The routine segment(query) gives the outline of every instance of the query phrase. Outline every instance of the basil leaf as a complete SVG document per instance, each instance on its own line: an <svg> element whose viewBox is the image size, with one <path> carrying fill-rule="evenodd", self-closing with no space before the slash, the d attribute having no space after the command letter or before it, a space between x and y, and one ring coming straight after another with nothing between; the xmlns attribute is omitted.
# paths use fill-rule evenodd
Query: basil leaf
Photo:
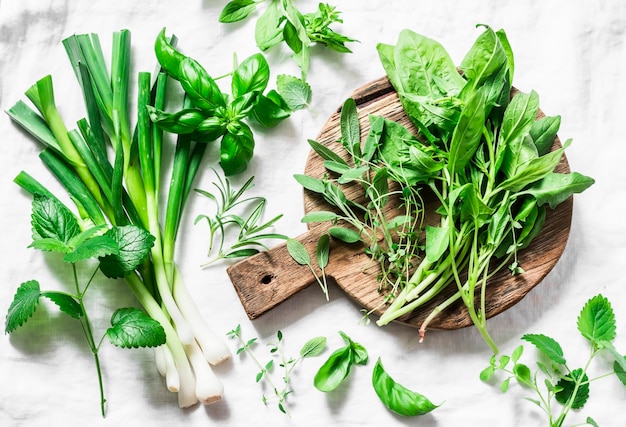
<svg viewBox="0 0 626 427"><path fill-rule="evenodd" d="M280 94L274 90L270 90L266 95L257 94L256 101L251 113L251 117L264 127L273 127L291 115L290 108Z"/></svg>
<svg viewBox="0 0 626 427"><path fill-rule="evenodd" d="M339 349L332 353L330 357L326 361L318 370L314 378L314 384L315 388L323 392L329 392L335 390L345 379L349 375L352 362L352 352L349 346L346 346Z"/></svg>
<svg viewBox="0 0 626 427"><path fill-rule="evenodd" d="M212 78L200 64L193 58L187 57L181 61L180 66L179 80L185 92L188 96L193 105L208 112L212 112L219 107L225 107L224 97L219 87Z"/></svg>
<svg viewBox="0 0 626 427"><path fill-rule="evenodd" d="M280 26L282 14L280 12L278 6L279 0L271 0L265 11L257 20L255 28L255 40L257 45L261 51L265 51L281 42L283 40L282 33Z"/></svg>
<svg viewBox="0 0 626 427"><path fill-rule="evenodd" d="M372 384L377 395L384 405L390 410L399 415L409 417L423 415L435 410L439 405L435 405L427 398L421 394L410 390L394 380L391 376L388 375L383 366L380 357L376 363L372 375Z"/></svg>
<svg viewBox="0 0 626 427"><path fill-rule="evenodd" d="M257 53L247 58L239 64L233 73L231 83L232 97L237 98L247 93L256 92L263 92L268 85L270 73L269 66L263 54Z"/></svg>
<svg viewBox="0 0 626 427"><path fill-rule="evenodd" d="M255 144L253 135L251 129L244 122L239 122L237 131L236 133L228 132L222 137L220 148L220 165L227 176L240 173L247 169L248 164L252 158Z"/></svg>
<svg viewBox="0 0 626 427"><path fill-rule="evenodd" d="M550 173L542 179L531 186L525 193L535 197L539 205L547 204L553 209L574 194L582 192L595 183L594 179L576 172L566 174L556 173Z"/></svg>
<svg viewBox="0 0 626 427"><path fill-rule="evenodd" d="M486 26L485 31L481 33L463 59L459 68L462 70L465 77L476 85L482 83L489 77L499 71L508 60L507 56L498 36L490 27Z"/></svg>
<svg viewBox="0 0 626 427"><path fill-rule="evenodd" d="M219 22L224 23L231 23L243 20L252 12L256 9L257 3L255 0L233 0L226 4L219 17Z"/></svg>

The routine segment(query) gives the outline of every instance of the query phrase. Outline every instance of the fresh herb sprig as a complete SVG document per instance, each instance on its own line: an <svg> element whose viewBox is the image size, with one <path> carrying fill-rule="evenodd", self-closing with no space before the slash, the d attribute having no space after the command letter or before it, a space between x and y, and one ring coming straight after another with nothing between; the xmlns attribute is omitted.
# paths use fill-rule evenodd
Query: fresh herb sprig
<svg viewBox="0 0 626 427"><path fill-rule="evenodd" d="M352 51L345 44L357 41L331 29L331 24L344 23L335 7L325 3L319 3L316 11L309 13L303 13L295 5L293 0L232 0L225 6L220 15L219 22L226 23L238 22L247 18L254 12L261 3L268 2L264 12L258 17L255 27L255 38L257 46L261 51L265 51L284 42L293 53L293 57L301 70L303 80L305 80L310 68L311 47L316 43L339 53L348 53Z"/></svg>
<svg viewBox="0 0 626 427"><path fill-rule="evenodd" d="M540 357L536 362L536 369L532 370L528 365L519 362L525 350L523 345L518 346L510 355L492 356L488 367L480 373L480 380L487 382L493 382L500 372L504 375L504 379L498 379L500 390L504 393L508 391L512 378L523 387L534 392L536 398L526 399L538 406L546 416L549 427L562 427L572 410L583 409L590 396L590 385L598 379L614 375L626 386L626 358L617 351L613 344L616 334L616 326L614 312L608 299L600 294L586 301L578 317L577 324L578 332L590 343L590 353L582 368L572 369L566 360L561 346L554 338L541 334L525 334L521 339L533 344L539 352ZM588 371L593 361L603 354L607 354L614 360L612 372L595 378L588 378ZM592 418L587 416L585 424L596 426L599 424Z"/></svg>
<svg viewBox="0 0 626 427"><path fill-rule="evenodd" d="M241 326L237 325L233 330L229 331L227 335L231 338L237 340L241 346L237 350L236 354L246 353L253 361L259 369L259 371L256 376L256 382L266 381L273 391L274 396L267 396L263 395L263 403L267 405L271 400L277 400L277 406L280 411L290 416L287 398L293 391L291 388L291 376L296 367L303 359L318 356L323 352L326 346L326 337L316 337L309 340L304 344L300 350L298 357L286 357L282 348L283 336L282 331L278 331L276 335L276 341L268 344L270 354L274 356L268 361L262 364L252 347L259 341L255 338L245 340L242 335ZM278 364L282 371L281 377L283 382L282 386L278 386L278 381L275 380L272 371L276 364L276 360L278 360Z"/></svg>
<svg viewBox="0 0 626 427"><path fill-rule="evenodd" d="M317 266L320 270L320 274L317 273L307 249L304 244L294 238L288 238L286 242L286 247L290 256L300 265L307 266L322 290L325 296L327 301L329 300L328 283L325 269L328 264L330 255L330 238L328 234L323 234L319 239L316 247L315 258Z"/></svg>
<svg viewBox="0 0 626 427"><path fill-rule="evenodd" d="M195 191L213 201L216 211L212 214L202 214L197 216L195 220L196 224L204 220L209 224L209 246L208 253L210 260L202 266L207 266L221 259L230 259L250 256L268 248L264 241L270 239L277 239L286 240L288 236L277 233L272 233L265 231L271 227L281 218L282 214L276 216L265 222L260 222L267 202L265 198L258 196L247 198L246 194L253 186L254 176L250 177L239 189L232 188L231 181L226 177L222 177L215 171L217 181L212 183L217 191L217 195L206 190L196 189ZM230 243L227 249L227 230L233 226L237 232L236 241ZM236 208L243 205L250 209L243 209L250 212L247 216L238 212Z"/></svg>
<svg viewBox="0 0 626 427"><path fill-rule="evenodd" d="M94 357L99 385L101 414L105 416L105 397L99 351L106 336L113 345L123 348L156 347L166 343L166 332L159 323L137 308L122 308L115 310L111 317L111 327L107 329L98 341L95 337L95 332L84 301L88 290L100 270L109 277L136 269L141 261L149 252L154 240L145 230L131 225L107 229L102 226L94 226L81 232L78 220L70 210L58 200L44 195L36 195L32 204L32 216L33 240L30 247L46 252L61 254L65 263L71 266L74 289L61 291L41 290L39 282L35 280L26 281L19 286L6 316L5 333L12 333L27 322L36 310L42 297L50 300L64 313L78 321L88 346ZM79 283L79 269L77 264L88 265L93 259L97 262L93 272L84 284Z"/></svg>

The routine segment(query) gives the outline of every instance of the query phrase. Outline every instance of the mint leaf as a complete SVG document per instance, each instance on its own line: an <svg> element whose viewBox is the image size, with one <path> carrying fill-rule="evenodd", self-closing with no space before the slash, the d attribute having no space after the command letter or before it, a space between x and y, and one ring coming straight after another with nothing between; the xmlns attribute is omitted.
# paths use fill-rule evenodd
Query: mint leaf
<svg viewBox="0 0 626 427"><path fill-rule="evenodd" d="M74 318L77 319L81 318L84 314L84 312L78 301L73 297L65 293L53 291L45 291L40 293L40 295L46 297L56 304L61 311Z"/></svg>
<svg viewBox="0 0 626 427"><path fill-rule="evenodd" d="M307 107L311 101L312 93L310 85L305 80L289 75L282 74L277 76L276 84L277 86L277 90L288 106L293 111Z"/></svg>
<svg viewBox="0 0 626 427"><path fill-rule="evenodd" d="M111 278L118 278L123 277L135 269L149 253L154 243L154 237L145 230L136 226L128 225L130 226L113 227L104 234L117 242L119 249L118 253L105 256L100 258L100 267L105 276Z"/></svg>
<svg viewBox="0 0 626 427"><path fill-rule="evenodd" d="M306 342L300 351L301 358L314 357L322 353L326 345L326 341L327 341L325 337L316 337Z"/></svg>
<svg viewBox="0 0 626 427"><path fill-rule="evenodd" d="M577 323L578 328L581 334L593 344L596 348L600 347L599 341L606 341L610 342L615 338L616 332L615 317L610 302L606 298L599 294L588 301L580 312Z"/></svg>
<svg viewBox="0 0 626 427"><path fill-rule="evenodd" d="M557 387L562 389L554 395L558 402L565 405L570 401L574 393L576 382L581 382L575 396L573 398L571 406L574 409L579 409L583 407L589 398L589 385L587 376L582 369L577 369L571 372L571 375L563 378L557 383Z"/></svg>
<svg viewBox="0 0 626 427"><path fill-rule="evenodd" d="M527 334L523 336L522 335L522 339L536 346L538 350L544 354L551 360L556 363L561 364L567 363L564 357L563 351L559 343L553 339L549 337L542 334Z"/></svg>
<svg viewBox="0 0 626 427"><path fill-rule="evenodd" d="M67 243L74 237L80 233L80 229L76 218L72 212L66 207L55 199L41 195L35 195L33 200L32 207L31 222L34 231L32 240L36 240L49 238L60 242Z"/></svg>
<svg viewBox="0 0 626 427"><path fill-rule="evenodd" d="M80 244L71 252L64 257L64 260L69 263L75 263L87 259L103 257L109 255L115 255L119 253L119 248L117 243L112 237L105 235L97 236L84 241Z"/></svg>
<svg viewBox="0 0 626 427"><path fill-rule="evenodd" d="M41 295L39 282L35 280L31 280L21 284L17 290L13 300L6 315L5 332L10 333L22 325L32 316L36 309Z"/></svg>
<svg viewBox="0 0 626 427"><path fill-rule="evenodd" d="M111 319L111 328L107 329L106 335L113 345L124 348L151 347L155 347L164 344L166 340L165 332L160 323L148 316L140 310L135 308L121 308L114 312Z"/></svg>

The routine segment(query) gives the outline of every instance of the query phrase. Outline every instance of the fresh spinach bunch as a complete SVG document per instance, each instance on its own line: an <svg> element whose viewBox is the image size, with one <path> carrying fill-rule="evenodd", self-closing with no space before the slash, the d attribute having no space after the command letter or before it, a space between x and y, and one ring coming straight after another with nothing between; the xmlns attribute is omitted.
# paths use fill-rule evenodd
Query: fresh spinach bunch
<svg viewBox="0 0 626 427"><path fill-rule="evenodd" d="M543 228L547 211L592 185L594 180L577 172L561 173L555 171L570 141L552 149L560 123L559 116L538 118L539 102L538 93L515 92L511 97L514 62L511 48L504 32L485 27L457 69L446 50L438 42L408 30L401 31L396 45L378 44L378 52L388 78L398 94L404 109L418 131L417 136L398 123L379 117L370 117L368 134L361 142L358 112L353 101L347 100L340 113L341 144L349 159L314 141L312 147L324 160L328 175L321 179L300 175L295 177L306 189L321 194L337 211L315 221L343 221L356 230L374 259L380 262L383 272L380 288L389 303L377 323L382 326L420 307L449 286L456 286L457 291L434 309L419 328L422 339L430 321L461 298L472 320L495 354L498 348L487 332L485 307L487 280L496 272L508 266L513 274L524 273L517 259L518 251L528 246ZM438 202L439 225L424 225L423 192L430 192ZM363 187L367 200L350 200L341 187L354 182ZM391 197L397 197L404 212L393 219L385 218L385 208Z"/></svg>
<svg viewBox="0 0 626 427"><path fill-rule="evenodd" d="M197 142L210 142L221 138L220 149L220 164L226 175L238 174L246 169L253 155L255 143L253 132L246 120L250 119L265 127L273 127L291 115L292 110L279 93L275 90L266 91L270 76L269 65L262 54L252 55L237 65L231 75L231 95L225 94L198 61L179 52L165 34L164 28L159 34L155 43L155 54L162 68L171 77L179 82L186 95L186 101L182 110L172 113L152 107L148 107L151 120L163 130L174 134L185 135Z"/></svg>
<svg viewBox="0 0 626 427"><path fill-rule="evenodd" d="M322 45L336 52L345 53L352 52L345 44L357 41L330 29L330 25L343 22L335 7L325 3L319 3L317 11L310 13L303 13L295 6L294 0L231 0L222 11L218 21L225 23L232 23L246 19L264 1L269 1L265 10L256 21L255 32L256 43L261 51L265 51L283 42L293 51L293 56L302 73L302 78L306 79L310 64L310 49L313 44Z"/></svg>
<svg viewBox="0 0 626 427"><path fill-rule="evenodd" d="M380 150L381 157L391 166L389 174L413 185L425 185L439 199L440 225L426 227L425 257L401 293L397 295L378 323L383 325L422 304L428 297L430 290L456 283L457 292L437 307L420 328L423 335L430 320L456 300L462 299L472 320L495 353L498 349L486 330L485 296L488 277L507 265L513 274L524 273L517 260L517 252L528 245L543 227L547 207L554 208L573 194L582 192L594 183L593 179L577 173L554 172L571 140L550 151L560 123L559 117L547 117L537 120L539 97L536 92L511 94L514 68L513 53L505 33L485 26L457 69L445 49L436 41L407 30L401 32L395 46L379 44L378 49L383 66L408 115L419 130L424 142L413 138L384 141ZM443 280L430 281L433 274L442 276Z"/></svg>
<svg viewBox="0 0 626 427"><path fill-rule="evenodd" d="M525 347L520 345L510 355L492 356L488 367L483 370L480 375L481 380L486 382L493 381L499 371L507 376L500 382L500 388L503 393L508 390L511 379L515 379L522 387L532 390L537 398L528 400L541 408L547 417L549 427L561 427L570 411L583 408L590 396L590 384L605 375L594 379L588 377L588 370L592 361L605 352L613 359L613 373L626 386L626 358L617 351L613 344L616 334L615 316L611 304L607 298L600 294L586 301L577 319L577 328L580 333L591 345L589 357L582 368L571 369L566 360L561 346L554 338L541 334L526 334L521 338L537 347L540 356L536 362L536 368L533 372L530 367L520 362ZM585 424L599 426L591 417L587 417Z"/></svg>
<svg viewBox="0 0 626 427"><path fill-rule="evenodd" d="M84 303L85 295L99 271L109 278L120 278L136 269L149 253L155 239L145 230L134 225L119 226L108 228L104 226L93 226L81 231L78 220L71 211L56 198L42 194L36 194L33 199L31 221L33 232L31 247L46 252L61 254L65 263L71 265L74 281L74 289L69 291L41 290L39 282L35 280L26 281L19 286L6 316L5 333L11 333L26 323L36 310L42 297L46 298L56 304L61 311L79 322L89 348L93 354L99 383L101 412L105 415L105 399L99 352L105 337L114 345L123 348L156 347L166 343L166 334L159 322L153 319L137 308L119 308L111 315L111 325L100 339L96 340L93 327ZM96 267L86 283L81 285L78 280L78 263L87 265L91 260L97 260Z"/></svg>

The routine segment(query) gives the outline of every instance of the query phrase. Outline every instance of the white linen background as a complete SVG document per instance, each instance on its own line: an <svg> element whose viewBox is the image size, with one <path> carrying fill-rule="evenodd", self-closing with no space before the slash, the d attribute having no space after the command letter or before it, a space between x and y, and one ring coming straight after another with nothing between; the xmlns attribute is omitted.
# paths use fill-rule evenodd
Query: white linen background
<svg viewBox="0 0 626 427"><path fill-rule="evenodd" d="M234 355L235 342L228 341L234 357L215 369L226 388L222 403L179 410L176 395L168 392L154 366L152 350L121 350L105 344L101 352L108 417L100 417L95 366L77 324L45 303L31 320L13 335L0 335L0 426L49 426L206 425L237 426L250 425L301 426L318 425L545 426L540 410L522 398L531 394L514 384L506 395L477 379L491 354L475 329L428 333L426 343L418 344L416 330L400 326L359 325L360 311L339 289L332 287L328 304L314 285L252 323L247 319L222 263L204 270L198 266L206 260L207 234L203 224L193 225L194 216L211 210L208 200L192 195L179 237L177 257L186 282L205 316L220 335L241 324L244 336L266 342L279 330L283 331L285 353L295 356L306 339L321 335L328 337L328 349L320 357L303 361L292 378L291 419L261 401L262 388L255 382L256 369L249 358ZM559 137L574 140L567 154L572 169L594 177L597 184L575 199L571 235L563 257L545 280L517 305L487 323L503 354L512 352L524 333L544 333L560 341L571 366L584 363L589 348L576 331L576 317L587 299L601 292L614 304L618 328L617 348L626 351L626 295L622 270L626 256L626 225L623 212L626 184L624 126L626 3L620 0L438 1L334 0L345 22L335 29L360 41L349 45L353 54L337 54L314 48L309 79L313 92L312 109L297 112L274 130L256 132L257 148L250 169L234 182L255 175L254 193L268 198L266 218L283 213L274 231L294 236L302 233L302 191L291 175L302 172L308 151L307 138L315 138L328 117L354 89L384 74L375 49L377 42L395 43L400 29L407 28L440 41L458 64L480 32L474 25L481 23L506 30L516 59L515 86L524 91L537 90L545 114L563 116ZM152 71L155 63L152 44L161 27L178 36L180 49L201 62L213 76L229 72L234 51L241 60L254 52L253 19L234 25L219 24L217 18L227 0L148 1L0 0L0 109L6 111L33 82L52 73L59 107L68 124L83 116L81 95L60 41L73 33L98 32L107 53L112 32L126 27L132 34L134 70ZM37 278L44 288L60 289L70 274L55 258L26 247L30 242L30 198L11 181L23 168L54 189L58 188L37 157L39 147L4 115L0 116L0 257L1 261L0 312L4 316L20 282ZM379 355L392 377L443 405L425 417L408 419L393 415L382 406L370 385L371 369ZM353 369L349 380L331 395L318 392L311 384L315 372L331 351L341 346L340 329L369 349L370 364ZM592 384L590 401L583 410L570 416L572 425L590 415L603 426L624 426L622 408L626 390L614 377ZM124 284L103 280L87 296L96 330L106 329L112 309L136 303ZM299 73L286 51L278 49L268 54L273 84L278 73ZM196 187L209 188L214 177L208 168L217 164L209 155ZM593 375L607 371L612 363L600 358L591 368ZM313 10L318 2L303 0L297 3L304 10ZM531 363L535 354L528 344L525 362ZM266 360L265 348L259 346L256 353Z"/></svg>

